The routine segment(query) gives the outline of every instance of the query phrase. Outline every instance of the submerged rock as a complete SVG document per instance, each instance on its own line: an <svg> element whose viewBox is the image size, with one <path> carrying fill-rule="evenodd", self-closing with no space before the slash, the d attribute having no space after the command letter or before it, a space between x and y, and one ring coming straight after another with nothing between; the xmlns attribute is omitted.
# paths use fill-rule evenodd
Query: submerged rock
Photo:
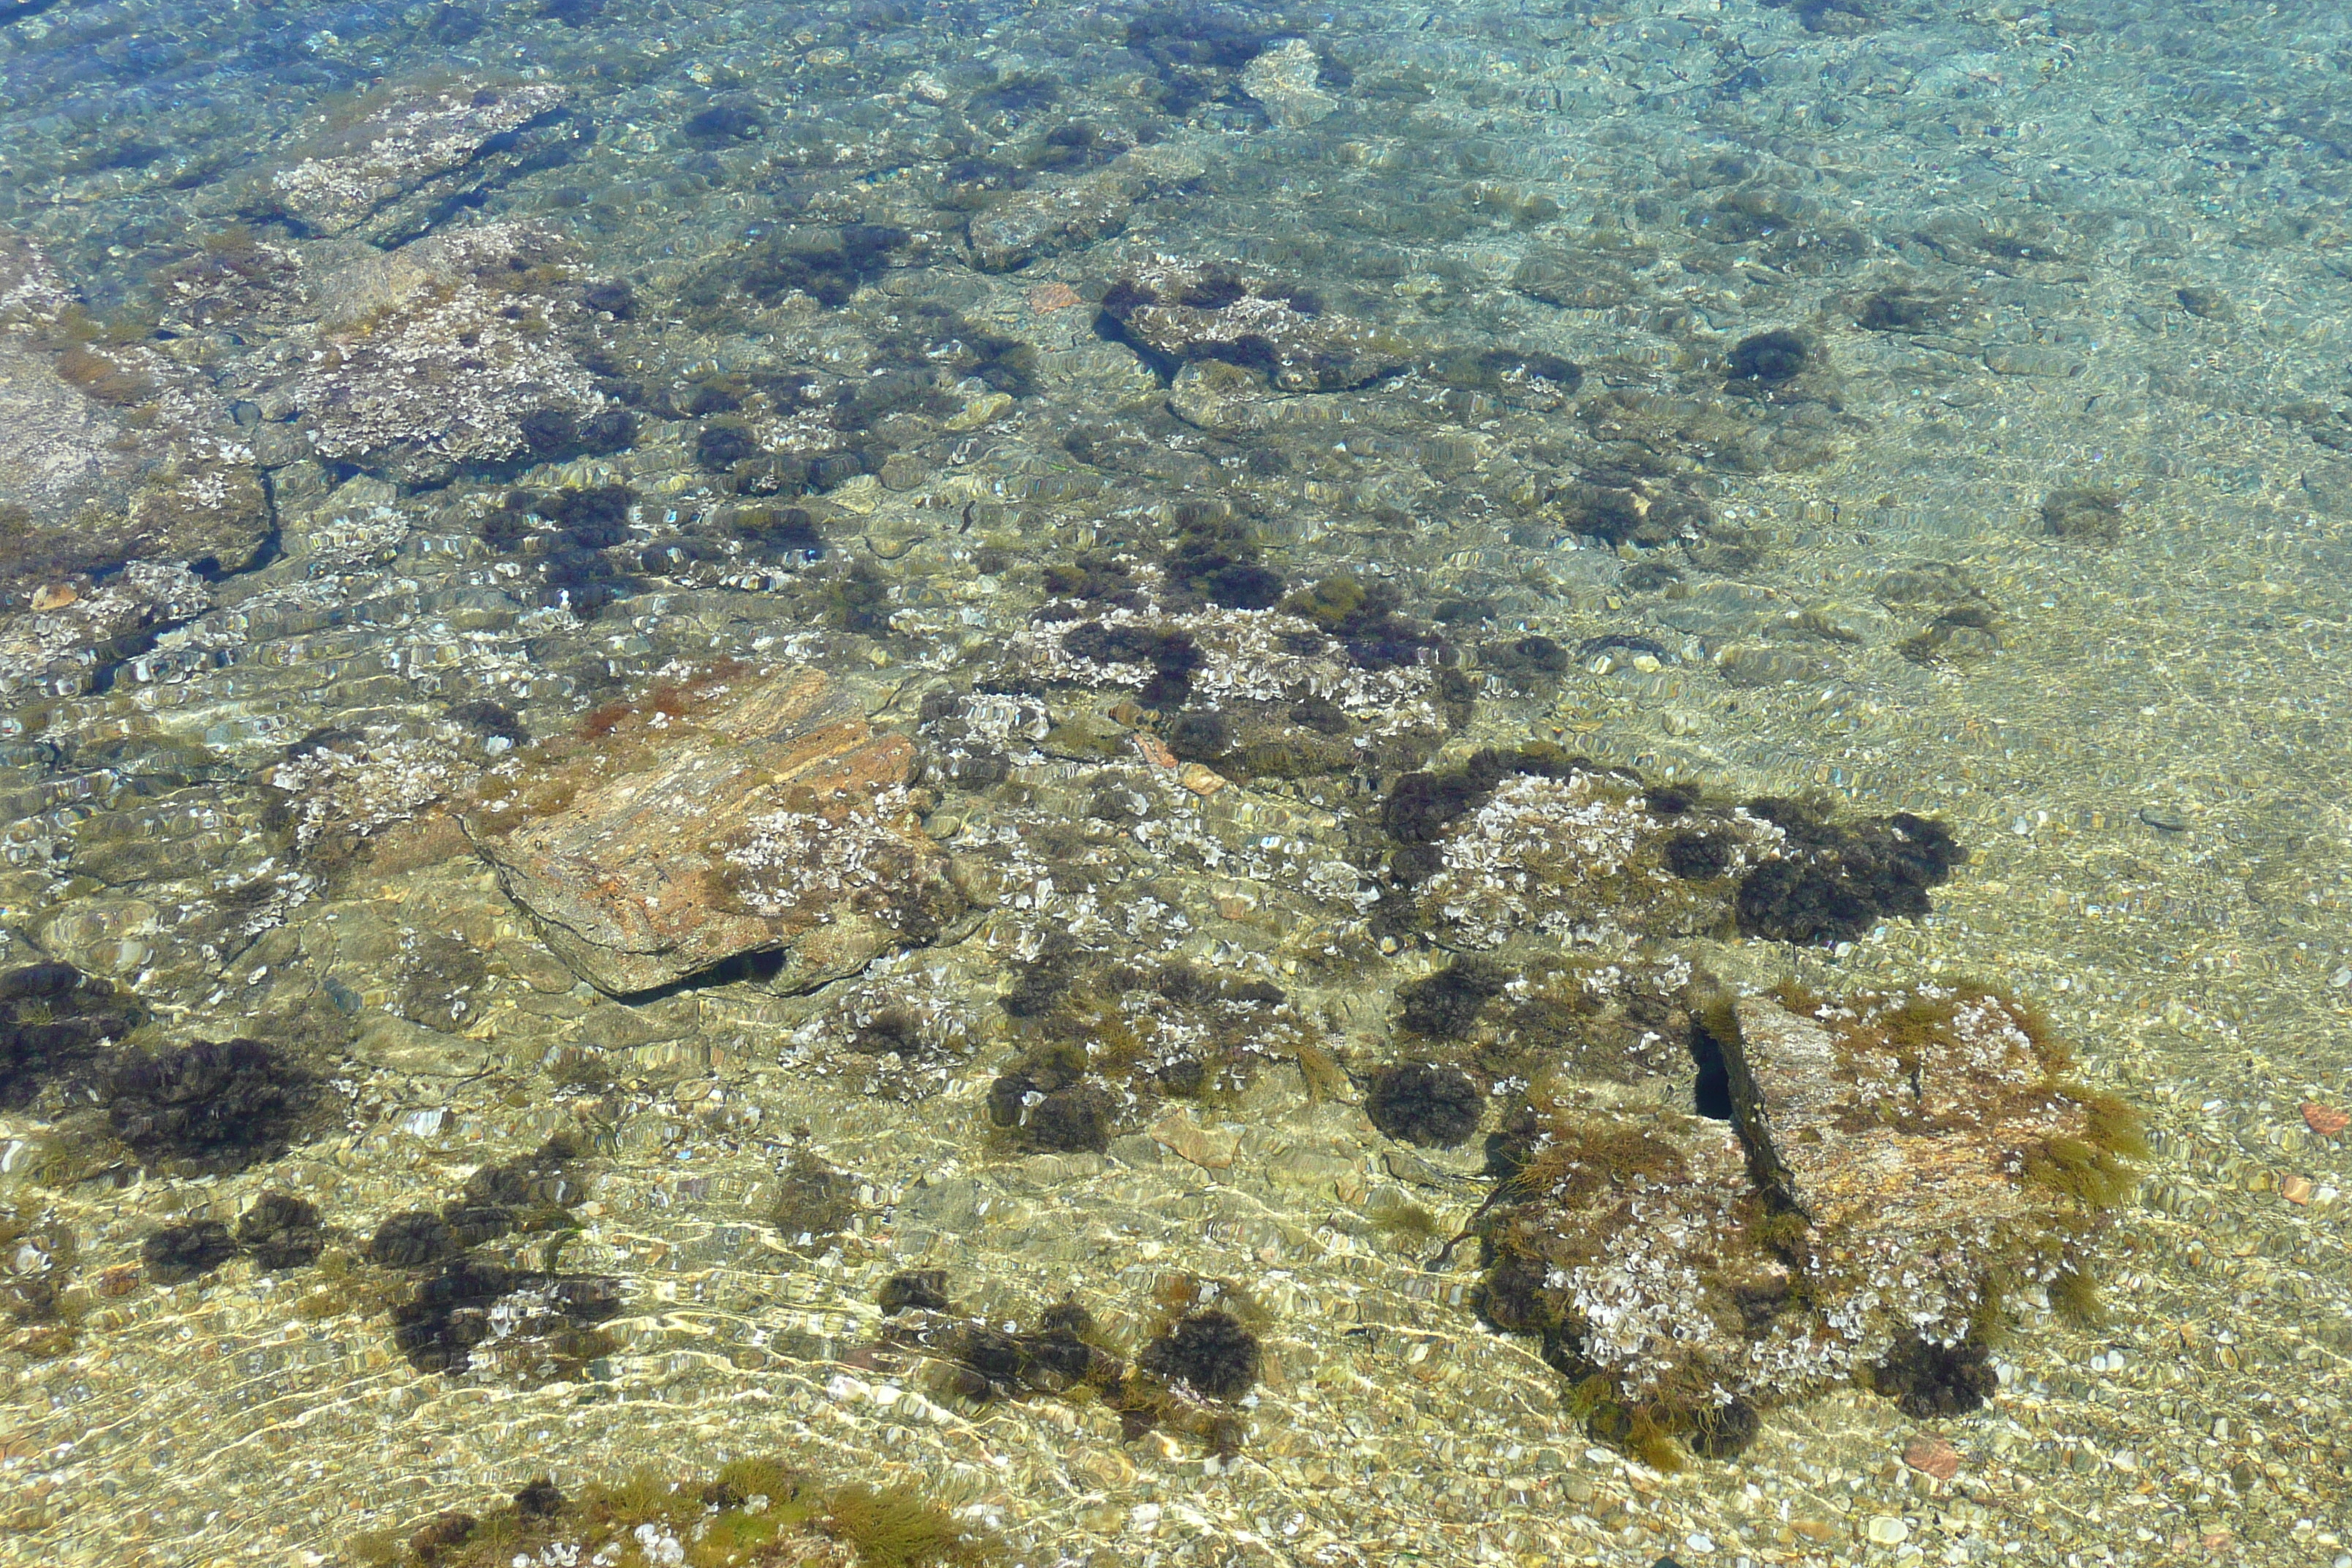
<svg viewBox="0 0 2352 1568"><path fill-rule="evenodd" d="M1218 266L1191 267L1161 260L1122 276L1105 297L1102 308L1133 344L1167 361L1221 360L1263 372L1274 386L1288 391L1328 391L1360 386L1402 370L1410 359L1410 345L1397 334L1327 309L1315 294Z"/></svg>
<svg viewBox="0 0 2352 1568"><path fill-rule="evenodd" d="M1164 146L1130 150L1103 168L1069 180L1013 194L969 222L968 234L975 264L988 272L1009 270L1038 257L1083 247L1125 230L1137 203L1200 177L1206 164L1195 154Z"/></svg>
<svg viewBox="0 0 2352 1568"><path fill-rule="evenodd" d="M480 79L459 79L385 87L360 101L357 119L321 126L296 160L272 173L254 205L266 214L288 220L308 233L333 237L368 227L372 237L393 244L420 234L442 215L478 204L482 190L547 158L547 131L568 96L564 87L544 82L497 85Z"/></svg>
<svg viewBox="0 0 2352 1568"><path fill-rule="evenodd" d="M93 571L108 573L128 560L202 563L225 572L252 563L270 531L268 510L250 447L208 374L179 357L134 317L108 323L87 314L76 289L35 245L0 231L0 609L22 604L9 590L49 587L37 609L62 608L89 584L58 583Z"/></svg>
<svg viewBox="0 0 2352 1568"><path fill-rule="evenodd" d="M1490 1253L1484 1310L1499 1327L1544 1336L1549 1358L1582 1383L1584 1402L1618 1436L1679 1431L1710 1452L1739 1421L1724 1416L1922 1358L1921 1345L1964 1353L1997 1321L2005 1290L2076 1273L2102 1212L2124 1196L2139 1144L2134 1117L2114 1100L2063 1081L2067 1056L2022 1006L1979 988L1927 988L1828 1000L1800 993L1733 998L1701 984L1692 994L1698 1074L1694 1113L1657 1110L1654 1100L1600 1087L1538 1095L1515 1121L1506 1150L1514 1175L1481 1228Z"/></svg>
<svg viewBox="0 0 2352 1568"><path fill-rule="evenodd" d="M922 830L908 787L915 754L905 738L877 735L825 675L794 668L756 674L740 668L656 691L643 704L593 714L583 736L563 745L534 749L495 775L467 830L510 898L531 916L545 944L586 982L613 995L667 986L734 960L761 955L777 990L802 991L858 971L884 952L929 942L965 908L942 852Z"/></svg>
<svg viewBox="0 0 2352 1568"><path fill-rule="evenodd" d="M1320 66L1313 48L1304 39L1291 38L1263 51L1244 68L1241 79L1243 89L1259 102L1274 123L1289 129L1315 124L1339 107L1334 96L1320 89Z"/></svg>
<svg viewBox="0 0 2352 1568"><path fill-rule="evenodd" d="M320 321L310 355L274 391L302 416L310 448L318 457L353 464L404 484L438 484L464 467L502 461L543 447L572 447L581 426L605 406L594 379L574 354L589 311L563 287L574 252L551 237L519 225L494 224L428 237L388 256L366 250L306 283Z"/></svg>

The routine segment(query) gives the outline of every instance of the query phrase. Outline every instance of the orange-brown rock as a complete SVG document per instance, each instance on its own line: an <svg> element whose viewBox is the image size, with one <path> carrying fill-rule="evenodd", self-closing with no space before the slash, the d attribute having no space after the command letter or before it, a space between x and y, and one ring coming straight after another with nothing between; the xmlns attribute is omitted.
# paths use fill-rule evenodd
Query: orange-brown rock
<svg viewBox="0 0 2352 1568"><path fill-rule="evenodd" d="M883 952L931 941L965 908L940 848L921 829L907 791L914 753L904 737L875 733L855 704L819 671L730 668L657 689L640 700L593 712L576 737L530 751L495 773L466 823L470 838L552 952L591 985L617 996L660 988L738 959L782 991L804 990L859 970Z"/></svg>

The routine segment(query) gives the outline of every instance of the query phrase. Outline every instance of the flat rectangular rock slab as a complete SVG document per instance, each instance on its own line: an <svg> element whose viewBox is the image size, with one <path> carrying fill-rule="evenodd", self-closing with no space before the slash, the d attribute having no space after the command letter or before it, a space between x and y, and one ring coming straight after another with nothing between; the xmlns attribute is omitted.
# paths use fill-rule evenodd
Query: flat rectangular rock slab
<svg viewBox="0 0 2352 1568"><path fill-rule="evenodd" d="M704 690L688 714L637 726L603 756L591 745L554 764L578 775L578 787L560 808L500 832L469 818L468 836L551 952L596 989L619 996L658 990L749 953L781 954L776 989L803 990L861 969L881 952L925 940L961 909L941 852L915 822L903 792L915 755L905 737L876 734L854 704L819 671L788 669L744 676Z"/></svg>

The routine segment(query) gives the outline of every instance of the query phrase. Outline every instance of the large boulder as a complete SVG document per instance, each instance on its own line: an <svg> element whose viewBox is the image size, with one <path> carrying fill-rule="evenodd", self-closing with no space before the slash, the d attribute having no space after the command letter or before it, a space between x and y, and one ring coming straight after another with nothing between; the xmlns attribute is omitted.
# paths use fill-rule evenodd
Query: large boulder
<svg viewBox="0 0 2352 1568"><path fill-rule="evenodd" d="M465 822L469 837L551 951L592 986L621 997L665 987L731 963L782 991L803 991L856 972L884 952L932 941L966 908L941 850L922 830L908 789L915 752L905 737L875 733L853 701L820 672L795 668L751 672L736 667L656 689L639 700L596 710L573 738L528 750L493 773Z"/></svg>
<svg viewBox="0 0 2352 1568"><path fill-rule="evenodd" d="M1990 1392L1981 1343L2009 1291L2063 1288L2084 1269L2104 1213L2128 1194L2142 1146L2132 1112L2109 1098L2066 1080L2067 1054L2028 1009L1994 993L1965 985L1819 997L1795 990L1739 997L1701 983L1689 998L1698 1072L1693 1110L1660 1108L1654 1096L1606 1085L1541 1089L1507 1119L1499 1149L1515 1173L1476 1226L1490 1254L1483 1308L1499 1328L1543 1336L1548 1356L1575 1378L1604 1436L1684 1435L1706 1453L1732 1452L1754 1433L1752 1410L1857 1377L1917 1413L1969 1409Z"/></svg>

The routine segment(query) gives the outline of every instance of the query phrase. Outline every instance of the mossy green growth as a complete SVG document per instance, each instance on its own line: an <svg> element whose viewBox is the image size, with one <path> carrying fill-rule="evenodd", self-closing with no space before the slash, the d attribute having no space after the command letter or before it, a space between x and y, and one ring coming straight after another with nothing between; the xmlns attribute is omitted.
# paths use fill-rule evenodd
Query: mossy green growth
<svg viewBox="0 0 2352 1568"><path fill-rule="evenodd" d="M841 1543L852 1549L861 1568L979 1568L1002 1557L993 1537L965 1526L914 1488L853 1483L825 1489L787 1461L772 1457L733 1460L703 1482L678 1481L648 1471L611 1483L591 1484L568 1498L546 1479L531 1483L510 1501L480 1516L445 1511L410 1531L383 1531L354 1542L353 1555L372 1568L506 1568L516 1560L593 1562L614 1568L679 1564L684 1568L788 1568L836 1563Z"/></svg>
<svg viewBox="0 0 2352 1568"><path fill-rule="evenodd" d="M2024 1159L2026 1181L2072 1196L2094 1211L2112 1208L2127 1197L2137 1183L2137 1170L2123 1153L2088 1138L2053 1137Z"/></svg>
<svg viewBox="0 0 2352 1568"><path fill-rule="evenodd" d="M1339 574L1320 580L1308 588L1298 590L1282 601L1281 609L1310 621L1328 632L1335 630L1363 607L1368 595L1364 584L1350 574Z"/></svg>
<svg viewBox="0 0 2352 1568"><path fill-rule="evenodd" d="M909 1487L872 1488L856 1483L837 1489L827 1500L823 1524L826 1533L853 1546L869 1568L929 1568L939 1563L957 1568L992 1562L997 1555L993 1542L967 1532L947 1512Z"/></svg>

